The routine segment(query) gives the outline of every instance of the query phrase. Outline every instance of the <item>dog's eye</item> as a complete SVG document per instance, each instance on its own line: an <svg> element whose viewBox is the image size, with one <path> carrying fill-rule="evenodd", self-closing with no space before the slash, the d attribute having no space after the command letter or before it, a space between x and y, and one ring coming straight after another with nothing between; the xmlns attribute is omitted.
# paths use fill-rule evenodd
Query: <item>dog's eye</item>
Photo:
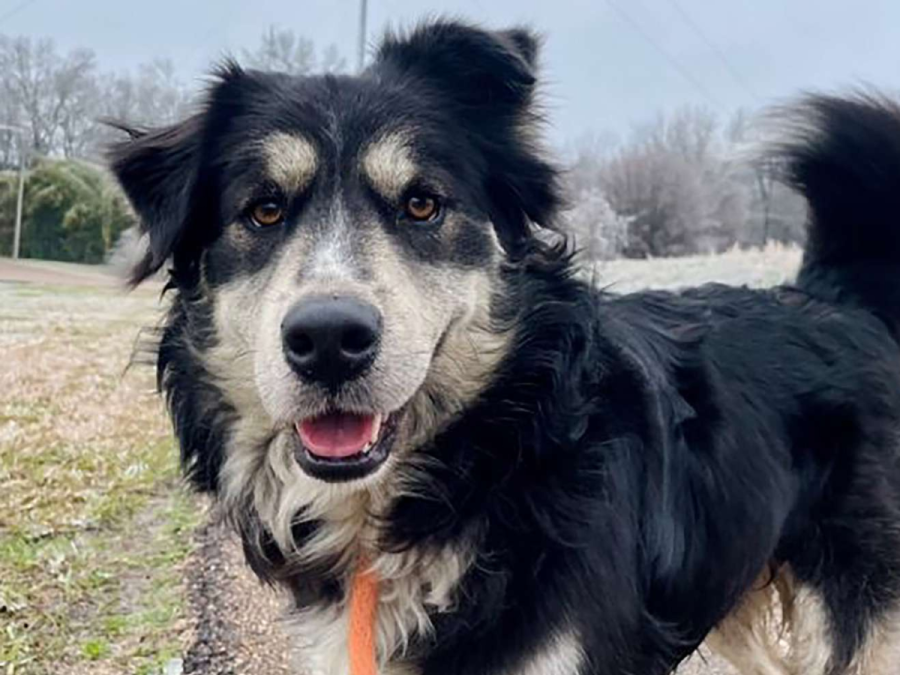
<svg viewBox="0 0 900 675"><path fill-rule="evenodd" d="M271 201L265 201L257 204L250 209L250 217L255 225L259 227L269 227L280 224L284 218L284 209L277 202Z"/></svg>
<svg viewBox="0 0 900 675"><path fill-rule="evenodd" d="M418 222L426 222L435 220L439 214L440 208L437 198L425 195L413 195L406 199L404 206L404 214L408 219Z"/></svg>

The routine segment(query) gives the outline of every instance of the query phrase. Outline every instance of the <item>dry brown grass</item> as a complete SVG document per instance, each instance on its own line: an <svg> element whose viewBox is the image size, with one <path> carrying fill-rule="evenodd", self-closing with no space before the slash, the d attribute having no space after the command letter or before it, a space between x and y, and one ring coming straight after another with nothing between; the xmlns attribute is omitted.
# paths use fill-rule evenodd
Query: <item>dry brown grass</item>
<svg viewBox="0 0 900 675"><path fill-rule="evenodd" d="M153 392L152 374L145 367L126 370L139 329L155 320L156 296L141 292L125 297L114 290L8 285L0 287L0 437L0 645L0 671L8 673L93 672L149 672L179 646L172 643L181 609L178 576L171 574L189 550L183 531L194 527L195 510L177 487L176 456L160 402Z"/></svg>

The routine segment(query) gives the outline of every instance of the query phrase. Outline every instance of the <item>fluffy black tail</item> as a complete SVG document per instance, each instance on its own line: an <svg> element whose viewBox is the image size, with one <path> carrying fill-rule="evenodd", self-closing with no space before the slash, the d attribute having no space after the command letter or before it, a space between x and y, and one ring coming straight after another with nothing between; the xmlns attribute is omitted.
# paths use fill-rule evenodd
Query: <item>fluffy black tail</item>
<svg viewBox="0 0 900 675"><path fill-rule="evenodd" d="M866 94L848 98L817 96L807 99L792 118L790 139L779 148L788 181L805 196L809 204L808 241L798 281L799 285L814 294L836 302L847 302L863 306L881 316L895 332L900 333L900 104L879 95Z"/></svg>

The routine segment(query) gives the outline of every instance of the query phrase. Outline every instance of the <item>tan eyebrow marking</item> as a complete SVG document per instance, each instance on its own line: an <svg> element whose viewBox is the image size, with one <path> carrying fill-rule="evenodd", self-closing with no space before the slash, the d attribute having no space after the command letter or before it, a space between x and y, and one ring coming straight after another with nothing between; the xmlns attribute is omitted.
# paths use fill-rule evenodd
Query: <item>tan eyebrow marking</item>
<svg viewBox="0 0 900 675"><path fill-rule="evenodd" d="M393 199L400 199L403 191L415 177L417 172L407 134L400 132L393 132L371 142L364 150L361 161L362 169L375 189L384 196Z"/></svg>
<svg viewBox="0 0 900 675"><path fill-rule="evenodd" d="M262 150L265 157L267 170L270 177L287 192L297 192L308 186L314 177L318 168L318 154L313 144L307 139L300 135L281 132L276 132L266 137L262 142Z"/></svg>

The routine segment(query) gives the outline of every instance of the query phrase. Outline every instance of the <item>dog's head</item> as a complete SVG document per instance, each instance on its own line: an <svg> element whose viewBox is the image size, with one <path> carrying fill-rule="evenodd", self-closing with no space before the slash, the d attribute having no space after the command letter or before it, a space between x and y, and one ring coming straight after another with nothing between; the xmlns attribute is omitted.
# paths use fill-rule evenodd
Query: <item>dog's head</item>
<svg viewBox="0 0 900 675"><path fill-rule="evenodd" d="M219 72L200 113L173 127L134 134L112 150L112 167L138 213L148 240L147 254L133 272L137 282L168 262L178 297L167 331L163 383L178 405L194 407L176 418L176 424L224 428L201 436L180 428L184 454L211 488L224 477L248 487L249 475L263 471L271 484L344 494L376 485L383 474L479 394L508 344L507 330L497 324L494 303L503 266L529 246L532 223L548 224L558 203L555 171L540 155L533 139L536 39L526 31L487 32L455 23L434 23L383 42L372 65L359 76L297 77L243 70L231 64ZM218 438L226 448L196 447ZM259 490L257 501L271 498L271 491Z"/></svg>

